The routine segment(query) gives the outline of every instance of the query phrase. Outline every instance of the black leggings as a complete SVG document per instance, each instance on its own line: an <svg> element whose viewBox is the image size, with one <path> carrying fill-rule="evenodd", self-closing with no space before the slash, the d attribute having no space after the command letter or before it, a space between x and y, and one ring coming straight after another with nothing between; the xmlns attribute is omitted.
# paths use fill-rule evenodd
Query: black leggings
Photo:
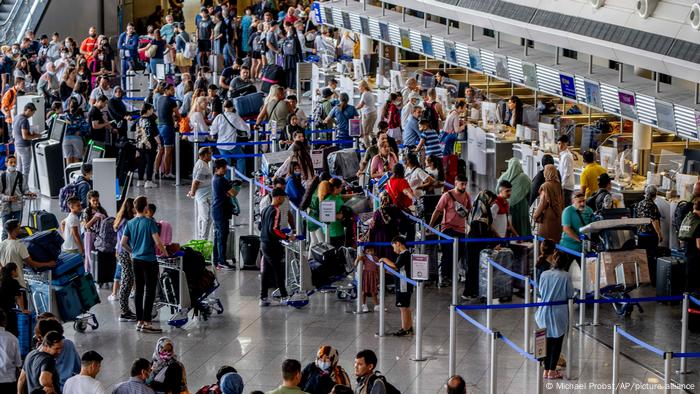
<svg viewBox="0 0 700 394"><path fill-rule="evenodd" d="M544 361L544 369L552 371L556 369L562 348L564 336L565 335L555 338L546 337L546 357Z"/></svg>
<svg viewBox="0 0 700 394"><path fill-rule="evenodd" d="M152 309L154 304L156 291L158 280L159 267L157 261L147 261L136 259L132 259L135 278L135 311L138 321L151 322L152 318Z"/></svg>
<svg viewBox="0 0 700 394"><path fill-rule="evenodd" d="M154 149L139 149L140 157L138 170L139 180L144 180L144 171L146 176L145 181L152 181L153 179L155 160L157 151Z"/></svg>

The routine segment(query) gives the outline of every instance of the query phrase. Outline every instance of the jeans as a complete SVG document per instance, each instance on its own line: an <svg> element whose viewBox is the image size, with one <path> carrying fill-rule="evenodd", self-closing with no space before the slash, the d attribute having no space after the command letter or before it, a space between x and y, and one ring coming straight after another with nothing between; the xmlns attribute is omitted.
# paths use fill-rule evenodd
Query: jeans
<svg viewBox="0 0 700 394"><path fill-rule="evenodd" d="M281 298L286 298L288 295L286 288L286 284L284 260L284 253L282 245L278 243L261 243L261 249L263 257L261 264L262 265L261 282L261 292L260 297L263 299L268 297L268 290L271 288L279 288Z"/></svg>
<svg viewBox="0 0 700 394"><path fill-rule="evenodd" d="M235 59L235 51L231 44L227 43L228 44L225 44L223 49L224 61L224 66L227 67L231 66L234 63Z"/></svg>
<svg viewBox="0 0 700 394"><path fill-rule="evenodd" d="M22 173L24 181L24 187L26 191L28 184L28 180L30 176L30 171L32 159L32 147L15 147L17 158L17 166L18 170Z"/></svg>
<svg viewBox="0 0 700 394"><path fill-rule="evenodd" d="M246 158L239 158L235 159L231 158L230 159L226 159L231 166L235 165L236 169L242 174L246 174ZM240 146L236 146L231 149L225 149L219 148L220 153L223 155L238 155L245 154ZM227 180L229 177L229 173L226 174Z"/></svg>
<svg viewBox="0 0 700 394"><path fill-rule="evenodd" d="M214 238L213 261L215 265L226 265L226 255L227 245L229 233L229 225L228 220L219 221L214 219Z"/></svg>
<svg viewBox="0 0 700 394"><path fill-rule="evenodd" d="M211 213L211 193L197 193L195 196L195 203L197 211L197 239L208 240L212 224Z"/></svg>
<svg viewBox="0 0 700 394"><path fill-rule="evenodd" d="M443 278L451 280L454 266L453 265L453 243L445 243L441 245L442 255L439 266L439 275ZM463 243L458 243L458 264L456 268L463 267L466 256L466 248L467 244ZM465 233L460 233L452 229L448 229L443 232L452 237L465 238Z"/></svg>
<svg viewBox="0 0 700 394"><path fill-rule="evenodd" d="M8 214L2 216L2 220L3 228L1 238L3 240L7 239L8 236L4 228L4 224L9 220L14 219L18 220L21 225L22 217L22 210L18 210L20 211L14 211Z"/></svg>
<svg viewBox="0 0 700 394"><path fill-rule="evenodd" d="M152 310L154 303L156 290L158 283L158 279L159 267L157 261L146 261L138 259L132 259L135 278L135 311L138 321L151 322L152 318Z"/></svg>
<svg viewBox="0 0 700 394"><path fill-rule="evenodd" d="M126 92L126 76L127 72L130 68L130 64L129 61L122 59L121 62L121 82L122 90L123 88ZM126 97L132 97L130 96L132 95L127 92Z"/></svg>

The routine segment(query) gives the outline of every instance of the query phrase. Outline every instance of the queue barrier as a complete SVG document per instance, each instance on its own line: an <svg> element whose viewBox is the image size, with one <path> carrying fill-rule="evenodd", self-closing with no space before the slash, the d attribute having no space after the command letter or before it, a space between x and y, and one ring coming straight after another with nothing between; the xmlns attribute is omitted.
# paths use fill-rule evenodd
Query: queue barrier
<svg viewBox="0 0 700 394"><path fill-rule="evenodd" d="M335 145L333 144L344 145L352 144L356 141L352 140L311 140L313 141L308 141L308 144L313 145Z"/></svg>
<svg viewBox="0 0 700 394"><path fill-rule="evenodd" d="M213 155L213 158L236 159L250 158L257 157L262 157L263 155L264 154L219 154Z"/></svg>

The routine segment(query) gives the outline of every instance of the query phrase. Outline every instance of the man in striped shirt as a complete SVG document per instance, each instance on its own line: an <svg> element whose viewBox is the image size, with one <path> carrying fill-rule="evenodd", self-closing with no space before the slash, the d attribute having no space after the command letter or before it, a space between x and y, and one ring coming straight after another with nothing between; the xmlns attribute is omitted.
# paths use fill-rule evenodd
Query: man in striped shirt
<svg viewBox="0 0 700 394"><path fill-rule="evenodd" d="M432 155L440 155L441 149L439 137L438 132L430 128L429 121L425 120L421 120L419 123L420 137L420 141L418 145L415 150L416 152L420 152L421 148L425 148L425 156L428 157Z"/></svg>

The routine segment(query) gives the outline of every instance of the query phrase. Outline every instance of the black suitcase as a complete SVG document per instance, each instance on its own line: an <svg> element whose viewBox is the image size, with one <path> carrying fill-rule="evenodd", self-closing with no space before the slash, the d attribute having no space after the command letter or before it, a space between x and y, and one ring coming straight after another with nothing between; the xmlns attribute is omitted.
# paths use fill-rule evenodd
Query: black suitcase
<svg viewBox="0 0 700 394"><path fill-rule="evenodd" d="M266 94L269 93L270 89L272 85L278 85L286 88L286 81L285 74L283 68L275 64L269 64L264 67L262 71L262 80L261 91Z"/></svg>
<svg viewBox="0 0 700 394"><path fill-rule="evenodd" d="M312 284L316 289L330 284L343 274L343 270L342 265L333 261L325 262L321 262L312 258L309 262L311 272Z"/></svg>
<svg viewBox="0 0 700 394"><path fill-rule="evenodd" d="M239 241L239 252L243 270L257 270L260 266L260 238L256 235L246 235L244 236L240 236Z"/></svg>
<svg viewBox="0 0 700 394"><path fill-rule="evenodd" d="M54 214L43 210L39 210L30 212L30 226L34 228L38 229L38 231L44 231L48 230L57 229L59 226L58 220Z"/></svg>
<svg viewBox="0 0 700 394"><path fill-rule="evenodd" d="M257 88L253 84L249 84L238 88L239 89L231 90L229 91L228 96L229 99L232 100L235 98L257 92Z"/></svg>
<svg viewBox="0 0 700 394"><path fill-rule="evenodd" d="M337 252L335 248L329 244L325 243L320 243L315 245L310 249L312 258L320 263L324 264L330 262L335 262L337 259Z"/></svg>
<svg viewBox="0 0 700 394"><path fill-rule="evenodd" d="M685 284L685 261L675 257L660 257L657 259L656 272L656 293L657 297L668 296L673 296L682 294Z"/></svg>
<svg viewBox="0 0 700 394"><path fill-rule="evenodd" d="M111 252L102 252L95 250L91 250L91 272L95 282L101 285L107 283L114 282L114 277L116 269L116 255Z"/></svg>

